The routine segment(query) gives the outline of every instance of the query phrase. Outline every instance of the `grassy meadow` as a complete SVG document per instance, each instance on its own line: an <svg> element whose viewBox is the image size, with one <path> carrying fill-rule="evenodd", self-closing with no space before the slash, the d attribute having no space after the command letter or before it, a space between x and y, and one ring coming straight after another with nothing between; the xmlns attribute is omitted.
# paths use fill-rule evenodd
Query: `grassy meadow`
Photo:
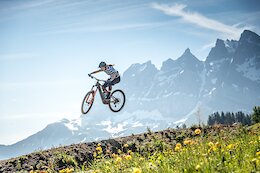
<svg viewBox="0 0 260 173"><path fill-rule="evenodd" d="M84 143L50 149L45 151L39 151L31 154L0 162L0 171L7 172L53 173L51 172L68 173L76 172L97 173L173 173L208 172L231 173L229 172L239 173L260 172L260 123L250 126L244 126L240 125L228 126L219 125L198 127L194 126L190 128L180 129L168 129L157 132L152 132L149 128L146 133L113 139L105 140L98 142Z"/></svg>

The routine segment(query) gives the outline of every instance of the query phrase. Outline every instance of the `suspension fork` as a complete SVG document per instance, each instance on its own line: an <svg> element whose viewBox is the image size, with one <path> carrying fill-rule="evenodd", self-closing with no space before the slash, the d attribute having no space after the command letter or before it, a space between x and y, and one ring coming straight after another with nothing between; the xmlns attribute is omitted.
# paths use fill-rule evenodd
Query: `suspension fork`
<svg viewBox="0 0 260 173"><path fill-rule="evenodd" d="M97 87L96 89L92 89L96 86L94 85L93 85L90 91L93 91L93 99L91 101L91 105L94 100L94 98L96 94L97 90ZM89 94L86 100L87 102L88 100L88 99L90 95Z"/></svg>

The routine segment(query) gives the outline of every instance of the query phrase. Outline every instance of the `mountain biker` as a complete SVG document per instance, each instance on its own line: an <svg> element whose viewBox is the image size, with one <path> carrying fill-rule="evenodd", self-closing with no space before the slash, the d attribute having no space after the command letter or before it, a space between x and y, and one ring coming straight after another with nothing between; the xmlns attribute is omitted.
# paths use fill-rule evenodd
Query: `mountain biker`
<svg viewBox="0 0 260 173"><path fill-rule="evenodd" d="M102 86L102 88L106 96L106 99L109 99L110 97L110 93L112 89L112 86L120 82L120 76L118 71L114 69L113 64L106 64L106 63L102 61L101 63L100 61L99 67L100 69L93 72L87 75L89 75L89 76L96 73L104 71L107 75L110 75L110 77ZM106 89L108 86L108 90Z"/></svg>

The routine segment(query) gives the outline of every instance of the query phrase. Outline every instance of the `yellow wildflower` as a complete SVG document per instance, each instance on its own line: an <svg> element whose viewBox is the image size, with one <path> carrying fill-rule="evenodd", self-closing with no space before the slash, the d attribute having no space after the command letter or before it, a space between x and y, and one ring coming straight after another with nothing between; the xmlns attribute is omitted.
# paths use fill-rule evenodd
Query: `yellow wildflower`
<svg viewBox="0 0 260 173"><path fill-rule="evenodd" d="M141 173L142 172L140 168L133 168L133 173Z"/></svg>
<svg viewBox="0 0 260 173"><path fill-rule="evenodd" d="M229 144L227 147L228 150L229 148L229 150L233 148L233 144Z"/></svg>
<svg viewBox="0 0 260 173"><path fill-rule="evenodd" d="M209 142L208 145L209 147L213 147L214 145L214 143L213 142Z"/></svg>
<svg viewBox="0 0 260 173"><path fill-rule="evenodd" d="M127 148L128 146L128 144L124 144L124 147Z"/></svg>
<svg viewBox="0 0 260 173"><path fill-rule="evenodd" d="M179 151L181 148L176 146L175 149L175 151Z"/></svg>
<svg viewBox="0 0 260 173"><path fill-rule="evenodd" d="M97 146L100 147L101 145L99 142Z"/></svg>
<svg viewBox="0 0 260 173"><path fill-rule="evenodd" d="M189 139L185 140L184 143L183 141L184 145L189 145L193 142Z"/></svg>
<svg viewBox="0 0 260 173"><path fill-rule="evenodd" d="M75 170L72 168L66 168L58 171L60 172L58 173L71 173ZM46 170L45 173L47 173ZM43 173L45 172L40 172Z"/></svg>
<svg viewBox="0 0 260 173"><path fill-rule="evenodd" d="M131 155L133 154L132 151L133 150L128 150L127 153Z"/></svg>
<svg viewBox="0 0 260 173"><path fill-rule="evenodd" d="M191 141L191 145L197 144L196 143L196 142L192 140Z"/></svg>
<svg viewBox="0 0 260 173"><path fill-rule="evenodd" d="M123 152L119 149L118 148L118 153L121 154Z"/></svg>
<svg viewBox="0 0 260 173"><path fill-rule="evenodd" d="M116 159L116 163L120 163L122 160L122 158L121 157L117 157Z"/></svg>
<svg viewBox="0 0 260 173"><path fill-rule="evenodd" d="M221 145L219 142L216 142L215 145L218 149Z"/></svg>
<svg viewBox="0 0 260 173"><path fill-rule="evenodd" d="M179 143L177 143L175 147L175 151L179 151L181 149L182 145Z"/></svg>
<svg viewBox="0 0 260 173"><path fill-rule="evenodd" d="M96 151L101 152L102 152L102 147L98 146L96 149Z"/></svg>
<svg viewBox="0 0 260 173"><path fill-rule="evenodd" d="M93 154L94 159L95 158L97 157L97 153L95 151Z"/></svg>
<svg viewBox="0 0 260 173"><path fill-rule="evenodd" d="M251 162L256 163L257 159L255 158L254 157L251 161Z"/></svg>
<svg viewBox="0 0 260 173"><path fill-rule="evenodd" d="M126 155L125 158L127 160L131 160L132 158L132 156L130 155Z"/></svg>
<svg viewBox="0 0 260 173"><path fill-rule="evenodd" d="M201 130L199 129L197 129L194 131L196 135L199 135L201 132Z"/></svg>
<svg viewBox="0 0 260 173"><path fill-rule="evenodd" d="M176 146L177 147L181 148L182 147L181 143L177 143Z"/></svg>
<svg viewBox="0 0 260 173"><path fill-rule="evenodd" d="M100 172L99 168L98 170L96 170L92 173L99 173Z"/></svg>
<svg viewBox="0 0 260 173"><path fill-rule="evenodd" d="M201 166L198 164L195 168L196 170L200 170Z"/></svg>
<svg viewBox="0 0 260 173"><path fill-rule="evenodd" d="M260 151L259 151L255 154L258 156L260 156Z"/></svg>

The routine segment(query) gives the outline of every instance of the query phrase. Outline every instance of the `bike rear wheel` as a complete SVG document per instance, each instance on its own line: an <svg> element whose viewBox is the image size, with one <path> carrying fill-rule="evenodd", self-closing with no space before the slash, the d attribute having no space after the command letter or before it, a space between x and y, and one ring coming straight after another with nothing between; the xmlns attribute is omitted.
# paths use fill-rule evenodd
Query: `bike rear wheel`
<svg viewBox="0 0 260 173"><path fill-rule="evenodd" d="M93 104L94 100L94 93L95 92L91 91L87 93L84 98L82 103L81 110L82 114L87 114L91 108Z"/></svg>
<svg viewBox="0 0 260 173"><path fill-rule="evenodd" d="M124 107L125 103L125 95L123 91L121 90L117 90L113 91L110 97L109 106L110 110L114 112L118 112Z"/></svg>

